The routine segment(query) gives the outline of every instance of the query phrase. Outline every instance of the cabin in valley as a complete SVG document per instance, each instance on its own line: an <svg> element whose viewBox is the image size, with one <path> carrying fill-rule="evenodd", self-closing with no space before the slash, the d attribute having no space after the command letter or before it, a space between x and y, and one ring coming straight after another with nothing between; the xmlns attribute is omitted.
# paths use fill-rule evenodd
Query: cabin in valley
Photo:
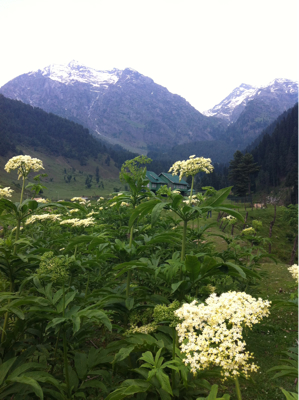
<svg viewBox="0 0 299 400"><path fill-rule="evenodd" d="M155 192L161 187L165 185L165 182L159 178L159 176L155 173L151 171L147 171L146 173L146 177L149 181L148 187L151 191Z"/></svg>
<svg viewBox="0 0 299 400"><path fill-rule="evenodd" d="M183 194L185 194L187 191L188 187L188 183L184 180L183 179L179 180L179 176L177 175L173 175L170 173L165 173L163 172L159 174L159 178L163 181L163 184L168 186L169 187L173 190L178 190Z"/></svg>

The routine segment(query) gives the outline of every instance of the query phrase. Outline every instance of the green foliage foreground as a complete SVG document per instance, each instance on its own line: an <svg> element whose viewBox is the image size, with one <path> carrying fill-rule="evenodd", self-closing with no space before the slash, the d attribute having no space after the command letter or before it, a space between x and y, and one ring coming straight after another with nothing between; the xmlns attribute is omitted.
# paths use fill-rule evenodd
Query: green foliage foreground
<svg viewBox="0 0 299 400"><path fill-rule="evenodd" d="M275 366L272 373L285 377L283 393L278 387L279 397L270 397L261 390L258 395L246 394L246 386L254 385L240 376L241 381L230 379L223 384L219 365L199 370L194 376L184 361L185 355L181 352L176 327L180 321L175 311L183 305L197 300L200 305L213 293L220 295L229 291L244 292L254 295L264 280L260 271L261 260L272 257L265 252L263 239L259 234L260 224L256 223L248 234L241 229L232 237L213 229L216 225L215 214L227 213L231 227L245 225L242 214L225 201L232 188L190 197L187 201L177 192L164 188L156 195L148 190L145 173L130 175L123 171L123 178L131 191L116 194L110 199L101 198L94 204L78 197L71 202L42 203L32 200L21 201L14 203L7 199L0 199L0 219L1 223L0 256L1 286L0 305L1 331L0 399L52 399L65 400L81 398L114 400L127 398L144 399L207 399L211 400L284 398L296 398L295 387L290 391L296 362L296 348L282 348L289 359ZM249 352L254 344L258 328L243 332ZM226 244L222 250L213 243L223 239ZM206 214L211 211L214 216L211 223L207 223ZM290 300L296 311L296 297ZM266 334L262 352L270 350L266 347ZM259 379L258 373L252 375L251 379ZM272 334L276 326L267 329ZM27 177L23 174L23 188ZM284 346L279 335L278 344Z"/></svg>

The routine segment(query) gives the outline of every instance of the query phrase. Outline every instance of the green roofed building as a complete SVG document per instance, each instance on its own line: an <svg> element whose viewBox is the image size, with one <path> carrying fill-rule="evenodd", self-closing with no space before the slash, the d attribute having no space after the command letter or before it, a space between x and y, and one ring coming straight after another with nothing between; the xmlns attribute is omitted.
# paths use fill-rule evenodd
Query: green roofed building
<svg viewBox="0 0 299 400"><path fill-rule="evenodd" d="M149 189L154 192L158 190L160 187L165 185L165 182L159 178L159 176L155 173L151 171L147 171L146 174L146 178L150 181L148 185Z"/></svg>
<svg viewBox="0 0 299 400"><path fill-rule="evenodd" d="M165 173L163 172L159 174L159 178L165 183L162 184L166 185L165 184L173 190L178 190L184 193L187 192L188 184L185 180L181 179L181 181L179 180L179 176L175 175L173 175L170 173Z"/></svg>

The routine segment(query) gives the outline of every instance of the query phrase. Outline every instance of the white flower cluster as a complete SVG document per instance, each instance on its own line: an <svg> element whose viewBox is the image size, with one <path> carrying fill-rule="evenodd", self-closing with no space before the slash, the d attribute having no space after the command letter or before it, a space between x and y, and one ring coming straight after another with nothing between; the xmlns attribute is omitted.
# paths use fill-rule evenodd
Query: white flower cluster
<svg viewBox="0 0 299 400"><path fill-rule="evenodd" d="M36 200L39 202L37 203L43 203L44 204L49 202L45 199L39 198L41 199Z"/></svg>
<svg viewBox="0 0 299 400"><path fill-rule="evenodd" d="M75 213L80 211L77 209L72 209L68 211L70 212L68 213Z"/></svg>
<svg viewBox="0 0 299 400"><path fill-rule="evenodd" d="M11 197L13 192L15 191L9 188L11 187L6 187L2 189L0 187L0 198L3 197Z"/></svg>
<svg viewBox="0 0 299 400"><path fill-rule="evenodd" d="M87 214L87 217L92 217L90 216L94 215L98 214L98 212L95 212L93 209L91 212Z"/></svg>
<svg viewBox="0 0 299 400"><path fill-rule="evenodd" d="M208 368L212 365L221 366L223 379L239 376L241 372L248 378L249 372L256 371L258 367L254 364L248 363L254 354L245 351L246 344L242 335L243 327L246 326L250 328L264 317L269 315L270 301L264 301L260 298L257 300L243 292L229 292L223 294L219 297L215 294L211 294L206 301L207 305L201 304L198 305L196 300L189 304L185 304L179 309L174 312L182 321L176 328L177 329L182 352L187 356L184 360L185 365L190 365L192 371L195 375L198 370L203 370Z"/></svg>
<svg viewBox="0 0 299 400"><path fill-rule="evenodd" d="M256 232L254 228L250 227L242 230L242 234L247 235L254 235Z"/></svg>
<svg viewBox="0 0 299 400"><path fill-rule="evenodd" d="M44 169L42 161L36 158L31 158L30 156L24 155L26 156L21 155L20 156L16 156L10 159L6 164L4 168L8 173L12 171L13 170L18 170L18 179L22 178L20 177L26 178L30 171L32 170L36 172L42 169Z"/></svg>
<svg viewBox="0 0 299 400"><path fill-rule="evenodd" d="M105 200L104 199L104 197L100 197L97 201L98 202Z"/></svg>
<svg viewBox="0 0 299 400"><path fill-rule="evenodd" d="M118 204L116 202L112 202L114 203L110 204L110 207L112 207Z"/></svg>
<svg viewBox="0 0 299 400"><path fill-rule="evenodd" d="M125 335L126 334L127 335L135 333L139 333L148 334L155 332L157 329L157 324L154 322L143 326L139 327L135 325L132 325L130 329L126 331Z"/></svg>
<svg viewBox="0 0 299 400"><path fill-rule="evenodd" d="M299 269L298 265L295 264L290 267L288 269L292 276L295 281L296 279L297 284L298 282L298 267Z"/></svg>
<svg viewBox="0 0 299 400"><path fill-rule="evenodd" d="M183 176L193 176L197 174L198 172L202 171L208 173L212 172L214 168L211 164L211 159L209 158L197 157L195 159L195 155L191 155L188 160L184 161L178 161L175 163L173 165L169 170L169 172L172 172L172 175L178 175L179 173L179 180L181 180Z"/></svg>
<svg viewBox="0 0 299 400"><path fill-rule="evenodd" d="M70 200L73 202L77 202L76 201L80 202L84 202L85 204L86 200L81 197L74 197Z"/></svg>
<svg viewBox="0 0 299 400"><path fill-rule="evenodd" d="M228 215L228 216L222 218L223 221L227 222L231 225L235 225L233 224L237 223L237 218L233 217L232 215Z"/></svg>
<svg viewBox="0 0 299 400"><path fill-rule="evenodd" d="M81 219L81 220L77 218L65 220L61 222L60 221L60 225L69 224L73 227L87 227L91 225L94 225L95 220L91 217L85 219Z"/></svg>
<svg viewBox="0 0 299 400"><path fill-rule="evenodd" d="M123 206L128 207L131 205L129 203L125 202L121 202L120 206L125 207Z"/></svg>
<svg viewBox="0 0 299 400"><path fill-rule="evenodd" d="M53 222L61 220L61 214L43 214L39 215L34 215L30 217L26 220L26 225L33 223L37 221L42 222L47 220Z"/></svg>

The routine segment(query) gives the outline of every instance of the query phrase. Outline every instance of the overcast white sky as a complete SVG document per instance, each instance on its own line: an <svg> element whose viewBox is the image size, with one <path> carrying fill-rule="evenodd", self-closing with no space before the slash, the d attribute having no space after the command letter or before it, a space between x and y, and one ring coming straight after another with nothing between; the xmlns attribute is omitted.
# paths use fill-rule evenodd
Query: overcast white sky
<svg viewBox="0 0 299 400"><path fill-rule="evenodd" d="M28 0L0 0L0 35L1 39L0 86L19 75L54 63L65 64L74 59L85 65L98 69L106 69L130 67L149 77L172 92L182 96L200 111L207 110L221 101L236 87L243 83L263 85L276 78L299 80L298 45L299 34L298 29L298 0Z"/></svg>

